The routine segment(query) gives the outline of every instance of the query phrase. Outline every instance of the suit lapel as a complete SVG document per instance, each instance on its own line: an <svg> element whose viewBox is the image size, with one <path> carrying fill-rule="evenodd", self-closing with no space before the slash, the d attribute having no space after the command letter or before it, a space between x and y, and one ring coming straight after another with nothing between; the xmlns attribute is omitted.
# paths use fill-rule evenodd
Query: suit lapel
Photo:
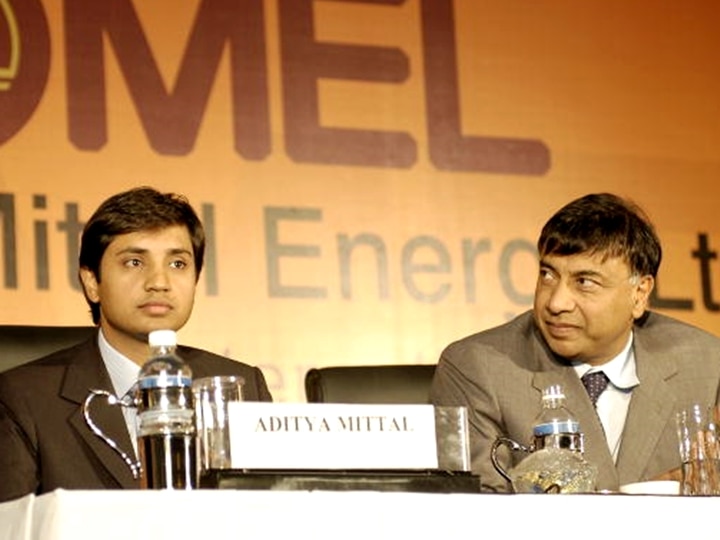
<svg viewBox="0 0 720 540"><path fill-rule="evenodd" d="M117 452L90 430L82 414L82 405L92 389L105 390L113 394L113 387L98 348L96 337L86 346L78 349L78 353L67 368L61 391L62 398L78 404L77 410L69 420L71 427L82 438L90 452L96 457L98 461L117 482L121 488L136 488L140 485L132 476L130 469ZM105 396L97 396L93 400L90 410L91 418L95 424L125 452L129 454L130 459L135 460L134 451L120 406L110 406Z"/></svg>
<svg viewBox="0 0 720 540"><path fill-rule="evenodd" d="M633 391L630 403L617 464L621 484L637 480L636 475L630 475L632 471L646 471L650 458L658 444L664 428L672 419L677 406L676 398L666 381L677 372L677 365L673 360L659 351L649 352L642 340L642 332L636 331L634 348L637 372L640 383Z"/></svg>

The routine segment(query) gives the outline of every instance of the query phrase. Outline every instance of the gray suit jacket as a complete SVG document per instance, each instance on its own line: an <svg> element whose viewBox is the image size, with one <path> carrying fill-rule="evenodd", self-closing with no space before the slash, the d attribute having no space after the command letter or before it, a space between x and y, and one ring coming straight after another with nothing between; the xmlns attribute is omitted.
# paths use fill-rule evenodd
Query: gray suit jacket
<svg viewBox="0 0 720 540"><path fill-rule="evenodd" d="M634 327L634 348L639 385L633 391L616 465L607 446L601 424L583 386L572 367L564 363L549 350L536 327L529 311L506 324L468 337L449 345L442 353L431 388L431 403L438 405L467 406L470 423L472 469L480 476L485 490L508 491L510 487L494 468L490 460L491 446L497 437L505 436L527 445L530 441L533 422L540 410L542 390L552 384L560 384L565 391L567 406L575 414L585 435L585 457L599 468L598 489L615 490L622 484L651 479L680 465L674 412L692 402L718 404L720 385L720 339L699 329L662 315L650 313ZM504 468L508 471L525 456L503 451L499 454Z"/></svg>
<svg viewBox="0 0 720 540"><path fill-rule="evenodd" d="M74 489L96 489L139 488L139 483L133 479L129 468L116 452L90 431L83 418L81 407L91 388L114 392L95 338L0 374L0 502L32 493L40 494L57 488ZM272 401L262 372L257 368L194 348L178 347L178 353L189 365L195 378L213 375L235 374L245 378L244 399L248 401ZM104 399L97 399L92 406L93 421L127 453L133 449L120 407L110 407Z"/></svg>

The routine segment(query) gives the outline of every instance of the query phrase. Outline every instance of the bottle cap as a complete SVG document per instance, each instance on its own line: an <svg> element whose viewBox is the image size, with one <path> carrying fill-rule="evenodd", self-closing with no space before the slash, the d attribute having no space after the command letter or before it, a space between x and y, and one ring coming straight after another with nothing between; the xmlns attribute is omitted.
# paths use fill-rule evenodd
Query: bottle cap
<svg viewBox="0 0 720 540"><path fill-rule="evenodd" d="M544 389L542 393L542 400L551 400L564 399L565 395L560 385L551 385Z"/></svg>
<svg viewBox="0 0 720 540"><path fill-rule="evenodd" d="M173 330L155 330L150 332L148 338L149 345L152 347L165 346L177 346L177 341L176 332Z"/></svg>

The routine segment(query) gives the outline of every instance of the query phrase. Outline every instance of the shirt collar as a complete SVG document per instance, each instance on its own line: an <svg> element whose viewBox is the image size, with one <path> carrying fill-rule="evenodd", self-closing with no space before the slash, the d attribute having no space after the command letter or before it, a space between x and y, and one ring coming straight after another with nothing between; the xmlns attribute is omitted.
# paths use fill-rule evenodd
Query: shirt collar
<svg viewBox="0 0 720 540"><path fill-rule="evenodd" d="M111 346L100 328L98 340L98 344L103 361L108 372L115 391L115 394L120 397L124 396L137 380L139 369L138 365Z"/></svg>
<svg viewBox="0 0 720 540"><path fill-rule="evenodd" d="M600 366L592 366L585 363L580 363L573 366L580 378L587 373L591 372L602 371L606 374L611 384L615 387L622 390L628 390L640 384L640 382L637 376L633 342L634 335L632 331L625 346L621 352L611 360Z"/></svg>

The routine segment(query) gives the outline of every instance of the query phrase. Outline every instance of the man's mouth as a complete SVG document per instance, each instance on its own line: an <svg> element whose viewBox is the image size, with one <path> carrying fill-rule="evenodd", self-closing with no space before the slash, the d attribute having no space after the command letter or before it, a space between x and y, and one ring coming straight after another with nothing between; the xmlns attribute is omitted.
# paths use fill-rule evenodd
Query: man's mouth
<svg viewBox="0 0 720 540"><path fill-rule="evenodd" d="M545 321L545 325L548 332L552 337L559 338L565 338L577 332L578 328L576 325L571 324L567 323L557 322Z"/></svg>
<svg viewBox="0 0 720 540"><path fill-rule="evenodd" d="M163 315L167 313L173 309L171 304L165 302L156 302L147 302L139 306L142 311L151 315Z"/></svg>

